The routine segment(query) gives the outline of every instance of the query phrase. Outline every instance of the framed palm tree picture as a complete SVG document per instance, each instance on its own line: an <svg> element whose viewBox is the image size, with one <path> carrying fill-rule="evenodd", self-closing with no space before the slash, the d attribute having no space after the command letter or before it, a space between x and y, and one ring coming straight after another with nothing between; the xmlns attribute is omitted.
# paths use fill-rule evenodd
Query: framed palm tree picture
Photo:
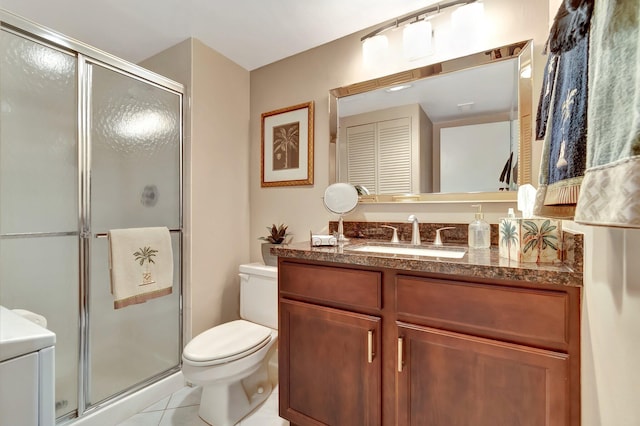
<svg viewBox="0 0 640 426"><path fill-rule="evenodd" d="M313 185L313 141L314 129L313 125L314 113L314 102L305 103L261 114L261 187L308 185Z"/></svg>

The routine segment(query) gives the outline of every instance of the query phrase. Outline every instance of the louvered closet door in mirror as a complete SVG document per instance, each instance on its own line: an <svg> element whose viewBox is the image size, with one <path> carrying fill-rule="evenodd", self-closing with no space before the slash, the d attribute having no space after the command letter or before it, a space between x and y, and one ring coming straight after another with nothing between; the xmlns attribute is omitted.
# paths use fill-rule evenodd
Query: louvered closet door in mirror
<svg viewBox="0 0 640 426"><path fill-rule="evenodd" d="M401 118L399 119L384 121L377 124L378 178L378 193L382 194L397 193L409 193L418 191L413 191L412 170L412 153L411 122L411 118Z"/></svg>
<svg viewBox="0 0 640 426"><path fill-rule="evenodd" d="M366 124L347 128L347 181L354 185L359 185L365 187L372 193L378 193L377 182L376 163L376 130L377 126L374 124Z"/></svg>
<svg viewBox="0 0 640 426"><path fill-rule="evenodd" d="M418 166L414 164L413 147L411 123L411 118L401 118L348 127L346 131L347 143L347 174L349 183L366 187L371 193L380 194L417 192L418 179L414 178L414 172Z"/></svg>

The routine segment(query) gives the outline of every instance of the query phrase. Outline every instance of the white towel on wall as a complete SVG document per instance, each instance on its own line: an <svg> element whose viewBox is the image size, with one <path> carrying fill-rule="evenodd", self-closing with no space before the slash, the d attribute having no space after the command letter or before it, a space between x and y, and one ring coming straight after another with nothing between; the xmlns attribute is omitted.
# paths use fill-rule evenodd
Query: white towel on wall
<svg viewBox="0 0 640 426"><path fill-rule="evenodd" d="M114 310L134 304L139 304L151 299L171 294L173 282L173 255L169 230L165 227L152 227L150 228L139 228L117 229L108 231L109 249L109 264L111 284L111 291L114 296Z"/></svg>

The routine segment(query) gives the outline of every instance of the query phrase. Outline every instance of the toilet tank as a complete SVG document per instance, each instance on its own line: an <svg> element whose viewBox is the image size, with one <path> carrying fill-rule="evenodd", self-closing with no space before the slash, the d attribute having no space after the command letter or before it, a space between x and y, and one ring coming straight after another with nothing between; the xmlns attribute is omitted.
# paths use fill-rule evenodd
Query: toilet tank
<svg viewBox="0 0 640 426"><path fill-rule="evenodd" d="M277 276L277 267L269 266L259 263L253 263L240 265L239 269L240 283L240 315L242 319L269 327L273 329L277 329L278 322L277 313L278 309L277 304L278 291Z"/></svg>

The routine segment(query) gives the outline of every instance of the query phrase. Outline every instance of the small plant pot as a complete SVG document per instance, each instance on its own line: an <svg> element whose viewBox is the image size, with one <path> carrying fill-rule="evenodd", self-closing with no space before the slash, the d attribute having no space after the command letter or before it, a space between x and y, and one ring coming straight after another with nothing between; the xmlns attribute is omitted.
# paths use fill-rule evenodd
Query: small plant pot
<svg viewBox="0 0 640 426"><path fill-rule="evenodd" d="M271 254L270 251L271 247L275 246L279 246L279 244L267 243L262 243L261 249L262 251L262 257L265 264L265 265L272 266L277 266L277 256Z"/></svg>

